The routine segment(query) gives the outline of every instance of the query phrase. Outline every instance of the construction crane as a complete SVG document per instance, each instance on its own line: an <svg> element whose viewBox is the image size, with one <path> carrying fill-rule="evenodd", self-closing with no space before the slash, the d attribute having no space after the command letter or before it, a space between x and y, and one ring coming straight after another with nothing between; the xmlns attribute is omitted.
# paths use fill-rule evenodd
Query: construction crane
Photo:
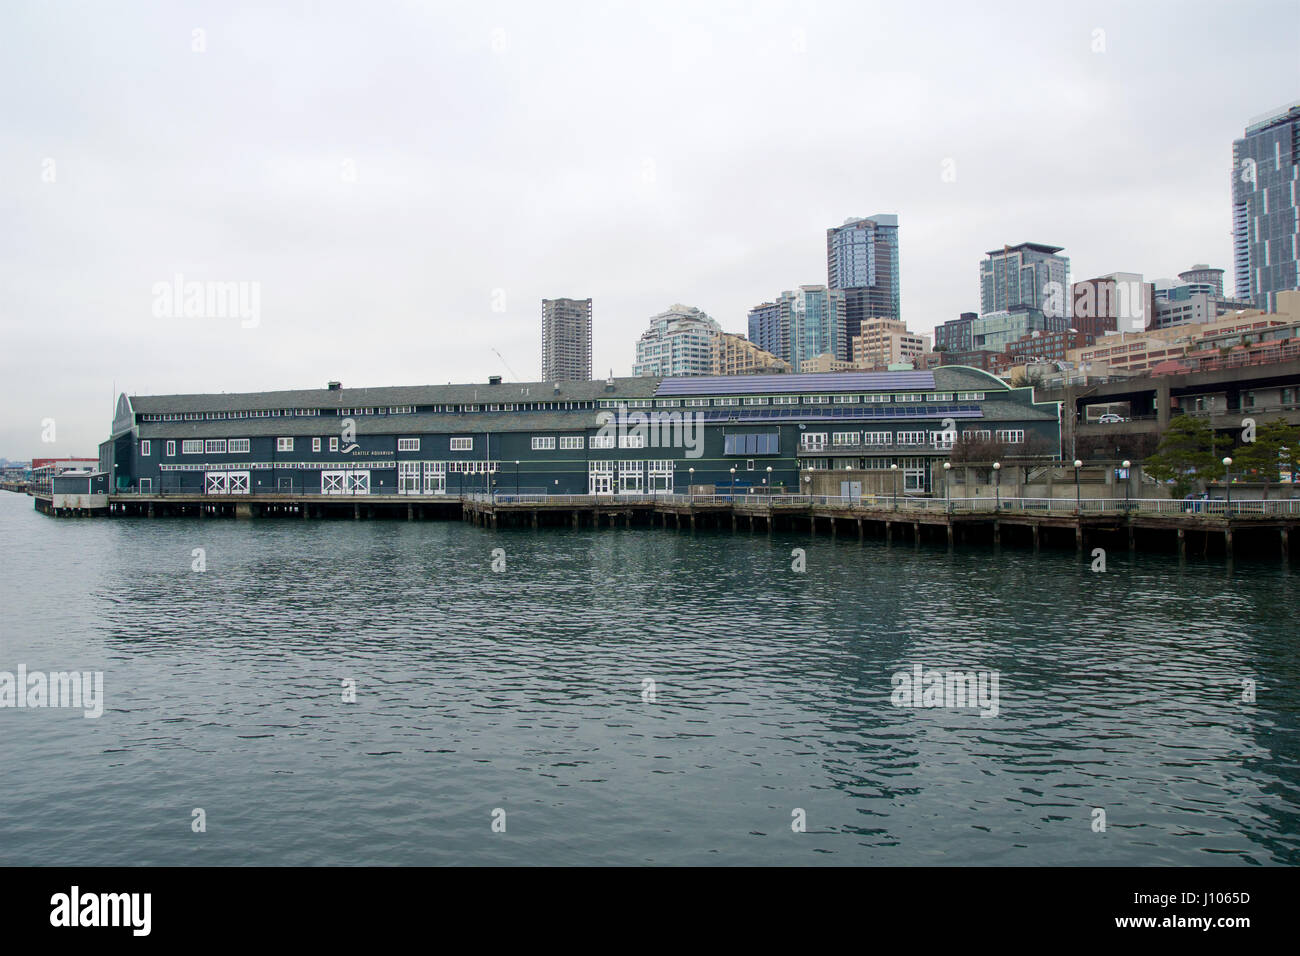
<svg viewBox="0 0 1300 956"><path fill-rule="evenodd" d="M513 380L519 381L519 377L509 365L499 351L494 347L490 348L497 356L500 360L502 364L510 374Z"/></svg>

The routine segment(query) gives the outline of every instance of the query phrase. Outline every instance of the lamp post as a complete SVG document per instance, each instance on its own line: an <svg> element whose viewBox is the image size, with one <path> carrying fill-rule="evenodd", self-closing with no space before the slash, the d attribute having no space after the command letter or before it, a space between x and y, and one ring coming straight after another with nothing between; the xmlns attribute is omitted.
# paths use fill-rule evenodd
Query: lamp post
<svg viewBox="0 0 1300 956"><path fill-rule="evenodd" d="M771 478L773 469L770 465L766 467L767 478L764 480L767 487L767 492L771 496L772 490Z"/></svg>
<svg viewBox="0 0 1300 956"><path fill-rule="evenodd" d="M897 511L897 472L898 468L897 463L891 463L890 467L893 478L893 510Z"/></svg>
<svg viewBox="0 0 1300 956"><path fill-rule="evenodd" d="M951 514L950 479L951 463L944 461L943 466L944 471L945 501L946 506L945 509L947 513Z"/></svg>
<svg viewBox="0 0 1300 956"><path fill-rule="evenodd" d="M1081 460L1075 458L1073 465L1075 472L1076 498L1076 514L1081 513L1081 505L1080 478L1079 471L1083 464Z"/></svg>
<svg viewBox="0 0 1300 956"><path fill-rule="evenodd" d="M1234 460L1230 457L1223 457L1222 463L1225 467L1226 505L1226 512L1229 516L1231 512L1231 467Z"/></svg>
<svg viewBox="0 0 1300 956"><path fill-rule="evenodd" d="M1126 492L1125 505L1125 515L1130 511L1131 497L1131 461L1126 459L1122 461L1122 466L1125 471L1125 488Z"/></svg>
<svg viewBox="0 0 1300 956"><path fill-rule="evenodd" d="M731 497L734 501L735 476L736 470L734 466L730 468L731 482Z"/></svg>
<svg viewBox="0 0 1300 956"><path fill-rule="evenodd" d="M519 494L519 473L520 461L515 459L516 475L516 485L515 494L517 498Z"/></svg>
<svg viewBox="0 0 1300 956"><path fill-rule="evenodd" d="M695 470L693 466L688 469L689 475L689 490L690 500L693 505L694 497L694 474Z"/></svg>
<svg viewBox="0 0 1300 956"><path fill-rule="evenodd" d="M1000 462L994 462L992 466L995 480L995 510L1000 512L1000 474L1001 466Z"/></svg>

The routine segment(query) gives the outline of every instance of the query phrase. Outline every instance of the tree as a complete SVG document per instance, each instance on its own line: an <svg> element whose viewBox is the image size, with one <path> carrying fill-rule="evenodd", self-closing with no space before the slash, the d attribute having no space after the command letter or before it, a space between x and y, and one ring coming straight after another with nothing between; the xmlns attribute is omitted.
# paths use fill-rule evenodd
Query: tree
<svg viewBox="0 0 1300 956"><path fill-rule="evenodd" d="M1161 437L1159 445L1154 455L1148 457L1144 463L1144 471L1157 481L1172 482L1172 494L1179 499L1189 493L1197 480L1212 480L1223 473L1223 468L1216 455L1214 432L1208 422L1198 417L1184 414L1176 417Z"/></svg>
<svg viewBox="0 0 1300 956"><path fill-rule="evenodd" d="M1300 440L1300 429L1280 418L1265 422L1257 427L1253 441L1245 443L1237 450L1234 464L1241 475L1252 474L1255 480L1264 482L1263 498L1267 500L1270 485L1280 480L1280 467L1285 464L1290 471L1293 460L1293 451Z"/></svg>

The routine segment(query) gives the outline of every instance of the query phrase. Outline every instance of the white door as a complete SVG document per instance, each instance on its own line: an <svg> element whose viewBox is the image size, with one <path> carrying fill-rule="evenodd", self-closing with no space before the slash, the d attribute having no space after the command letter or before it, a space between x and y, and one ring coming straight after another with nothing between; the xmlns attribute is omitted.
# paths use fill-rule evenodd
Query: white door
<svg viewBox="0 0 1300 956"><path fill-rule="evenodd" d="M370 494L370 471L356 471L346 473L346 483L347 493L352 494Z"/></svg>
<svg viewBox="0 0 1300 956"><path fill-rule="evenodd" d="M421 463L417 461L407 462L398 462L398 494L419 494L421 490Z"/></svg>
<svg viewBox="0 0 1300 956"><path fill-rule="evenodd" d="M205 475L205 494L227 494L227 472L207 472Z"/></svg>
<svg viewBox="0 0 1300 956"><path fill-rule="evenodd" d="M445 494L445 462L424 462L423 475L423 493L427 495L436 494Z"/></svg>
<svg viewBox="0 0 1300 956"><path fill-rule="evenodd" d="M644 465L641 461L629 462L619 462L618 470L619 474L619 494L641 494L644 489L643 481Z"/></svg>
<svg viewBox="0 0 1300 956"><path fill-rule="evenodd" d="M347 472L337 471L321 471L321 493L329 495L340 495L345 493L345 488L344 479Z"/></svg>
<svg viewBox="0 0 1300 956"><path fill-rule="evenodd" d="M245 471L227 473L227 489L229 494L250 494L250 473Z"/></svg>
<svg viewBox="0 0 1300 956"><path fill-rule="evenodd" d="M614 473L614 462L610 461L589 462L589 494L596 495L609 495L613 493Z"/></svg>

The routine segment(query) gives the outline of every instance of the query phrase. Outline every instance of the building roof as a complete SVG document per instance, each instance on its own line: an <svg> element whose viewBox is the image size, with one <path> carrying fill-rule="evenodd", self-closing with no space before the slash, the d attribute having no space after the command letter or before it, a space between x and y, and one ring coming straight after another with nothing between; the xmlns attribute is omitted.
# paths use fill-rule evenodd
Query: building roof
<svg viewBox="0 0 1300 956"><path fill-rule="evenodd" d="M990 256L1022 250L1027 250L1052 254L1062 251L1064 247L1059 247L1040 243L1030 242L1024 242L1014 245L1010 245L1003 248L991 250L986 254Z"/></svg>
<svg viewBox="0 0 1300 956"><path fill-rule="evenodd" d="M615 378L613 388L608 390L605 379L583 382L548 382L463 384L271 391L263 392L131 396L131 403L135 413L231 411L294 408L355 408L442 404L497 404L550 401L583 401L648 398L653 395L660 379L652 376Z"/></svg>
<svg viewBox="0 0 1300 956"><path fill-rule="evenodd" d="M792 393L930 390L935 388L934 373L929 371L903 372L845 372L726 376L703 376L664 378L654 393L656 397Z"/></svg>

